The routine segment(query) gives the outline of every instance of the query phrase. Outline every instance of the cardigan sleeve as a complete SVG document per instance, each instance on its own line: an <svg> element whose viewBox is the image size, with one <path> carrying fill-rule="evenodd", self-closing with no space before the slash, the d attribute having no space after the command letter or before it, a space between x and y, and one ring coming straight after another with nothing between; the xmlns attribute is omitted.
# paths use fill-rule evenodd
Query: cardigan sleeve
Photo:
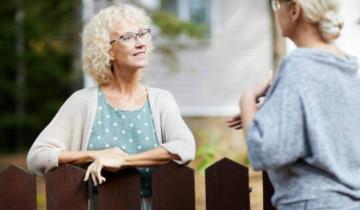
<svg viewBox="0 0 360 210"><path fill-rule="evenodd" d="M171 93L165 91L166 97L163 97L163 102L160 108L160 116L162 127L163 138L165 138L165 142L161 146L171 153L176 154L182 159L174 161L179 164L183 164L187 163L195 158L195 141L192 133L185 123L181 115L177 104L174 98Z"/></svg>
<svg viewBox="0 0 360 210"><path fill-rule="evenodd" d="M289 84L292 83L285 80L288 78L282 78L278 83L265 101L263 105L258 112L257 112L248 132L247 139L249 154L251 164L255 170L261 170L274 169L291 163L296 161L300 158L305 156L307 151L306 146L306 138L304 114L300 93L292 86L295 84Z"/></svg>
<svg viewBox="0 0 360 210"><path fill-rule="evenodd" d="M81 110L79 107L78 99L78 94L74 93L71 97L69 97L66 101L61 107L55 116L42 132L39 135L31 147L27 155L27 164L28 168L31 172L36 174L42 176L47 172L52 169L58 167L58 163L59 155L62 150L70 150L70 145L72 144L71 139L75 138L79 138L77 134L82 126L79 117Z"/></svg>

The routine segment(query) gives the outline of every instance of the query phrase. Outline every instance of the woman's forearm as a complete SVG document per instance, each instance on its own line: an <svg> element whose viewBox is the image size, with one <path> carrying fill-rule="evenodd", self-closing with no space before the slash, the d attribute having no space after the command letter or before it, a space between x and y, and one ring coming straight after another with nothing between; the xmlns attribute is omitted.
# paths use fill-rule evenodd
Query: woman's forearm
<svg viewBox="0 0 360 210"><path fill-rule="evenodd" d="M68 163L73 164L79 164L92 162L95 158L95 157L92 151L61 151L59 157L59 165L60 165Z"/></svg>
<svg viewBox="0 0 360 210"><path fill-rule="evenodd" d="M172 160L180 160L180 156L171 153L162 147L157 147L157 148L137 154L128 156L125 160L124 165L122 166L126 167L135 166L133 167L150 166L155 166L163 164Z"/></svg>
<svg viewBox="0 0 360 210"><path fill-rule="evenodd" d="M248 130L254 118L257 111L256 96L253 92L249 91L247 91L243 96L241 99L240 105L241 115L243 126L245 138L247 137Z"/></svg>

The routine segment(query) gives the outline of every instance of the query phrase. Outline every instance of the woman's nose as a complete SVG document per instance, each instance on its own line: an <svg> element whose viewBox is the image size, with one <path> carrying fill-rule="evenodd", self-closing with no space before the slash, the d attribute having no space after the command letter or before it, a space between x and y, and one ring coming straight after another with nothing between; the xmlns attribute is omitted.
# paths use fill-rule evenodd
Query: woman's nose
<svg viewBox="0 0 360 210"><path fill-rule="evenodd" d="M145 43L143 39L137 37L136 40L135 47L139 49L144 48L145 47Z"/></svg>

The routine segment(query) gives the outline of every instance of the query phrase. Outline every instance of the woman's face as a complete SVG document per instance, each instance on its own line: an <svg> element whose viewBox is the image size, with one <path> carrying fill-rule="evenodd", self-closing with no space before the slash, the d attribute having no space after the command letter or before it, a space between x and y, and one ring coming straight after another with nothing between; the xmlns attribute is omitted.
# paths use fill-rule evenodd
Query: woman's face
<svg viewBox="0 0 360 210"><path fill-rule="evenodd" d="M111 46L109 52L110 58L112 62L116 67L133 70L137 70L146 67L148 63L148 48L150 44L151 35L149 29L143 27L133 22L127 21L123 21L114 27L114 31L110 34Z"/></svg>

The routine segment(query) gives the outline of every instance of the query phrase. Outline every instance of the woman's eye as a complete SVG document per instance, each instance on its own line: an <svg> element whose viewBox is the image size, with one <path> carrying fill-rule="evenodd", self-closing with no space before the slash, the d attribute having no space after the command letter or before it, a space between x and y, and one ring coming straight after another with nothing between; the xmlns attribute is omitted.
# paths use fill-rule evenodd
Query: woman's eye
<svg viewBox="0 0 360 210"><path fill-rule="evenodd" d="M131 37L129 36L125 36L121 39L124 41L127 41L131 39Z"/></svg>

